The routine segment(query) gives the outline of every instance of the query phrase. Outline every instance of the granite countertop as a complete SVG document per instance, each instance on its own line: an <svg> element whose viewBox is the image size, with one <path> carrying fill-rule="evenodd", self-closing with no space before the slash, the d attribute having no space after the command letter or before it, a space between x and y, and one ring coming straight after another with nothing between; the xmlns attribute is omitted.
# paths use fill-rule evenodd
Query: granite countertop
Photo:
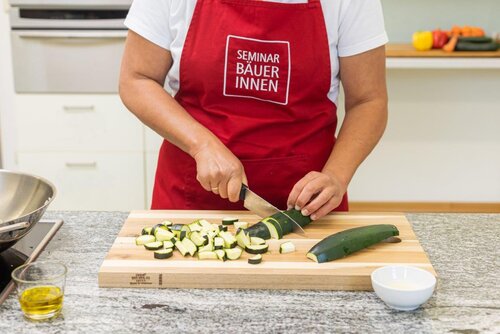
<svg viewBox="0 0 500 334"><path fill-rule="evenodd" d="M408 218L435 268L439 276L437 291L424 307L412 312L399 312L390 309L371 292L235 290L140 289L99 289L97 283L97 271L128 214L120 212L48 212L43 218L62 218L66 222L42 255L42 259L60 260L69 267L62 315L50 322L35 323L24 320L14 293L0 308L0 333L113 333L200 332L209 333L234 332L311 333L315 332L368 333L500 333L500 214L409 214Z"/></svg>

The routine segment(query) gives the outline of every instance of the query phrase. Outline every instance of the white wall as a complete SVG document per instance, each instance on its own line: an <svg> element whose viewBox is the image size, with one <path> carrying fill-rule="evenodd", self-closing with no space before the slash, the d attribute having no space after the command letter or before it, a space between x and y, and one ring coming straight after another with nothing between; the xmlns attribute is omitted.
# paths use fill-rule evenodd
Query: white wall
<svg viewBox="0 0 500 334"><path fill-rule="evenodd" d="M15 144L15 114L13 108L14 87L13 80L11 60L9 25L7 10L7 0L2 0L0 7L0 128L1 158L2 163L0 167L11 169L15 169L15 156L14 152Z"/></svg>

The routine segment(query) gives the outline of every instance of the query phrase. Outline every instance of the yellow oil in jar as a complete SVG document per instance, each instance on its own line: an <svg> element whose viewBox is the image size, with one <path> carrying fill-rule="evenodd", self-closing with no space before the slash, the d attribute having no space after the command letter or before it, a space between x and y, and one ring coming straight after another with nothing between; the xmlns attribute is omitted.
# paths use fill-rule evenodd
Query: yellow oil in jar
<svg viewBox="0 0 500 334"><path fill-rule="evenodd" d="M63 300L63 294L61 288L54 286L38 286L30 288L23 291L19 297L20 304L23 311L26 316L33 319L45 319L50 318L58 314L62 308Z"/></svg>

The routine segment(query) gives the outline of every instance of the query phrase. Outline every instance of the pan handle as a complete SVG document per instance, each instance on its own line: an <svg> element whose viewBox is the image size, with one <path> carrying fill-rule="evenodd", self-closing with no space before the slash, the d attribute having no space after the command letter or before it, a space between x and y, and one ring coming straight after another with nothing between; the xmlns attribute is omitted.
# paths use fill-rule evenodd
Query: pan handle
<svg viewBox="0 0 500 334"><path fill-rule="evenodd" d="M9 225L4 227L0 227L0 234L18 230L23 229L24 229L30 226L30 223L26 222L22 222L24 223L20 223Z"/></svg>

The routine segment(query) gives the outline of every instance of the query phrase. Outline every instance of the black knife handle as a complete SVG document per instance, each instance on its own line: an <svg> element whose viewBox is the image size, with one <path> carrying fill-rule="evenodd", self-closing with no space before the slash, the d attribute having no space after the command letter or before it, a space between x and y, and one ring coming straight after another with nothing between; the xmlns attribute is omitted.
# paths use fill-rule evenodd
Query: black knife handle
<svg viewBox="0 0 500 334"><path fill-rule="evenodd" d="M243 183L240 191L239 199L243 201L245 200L246 191L248 190L248 187L244 184Z"/></svg>

